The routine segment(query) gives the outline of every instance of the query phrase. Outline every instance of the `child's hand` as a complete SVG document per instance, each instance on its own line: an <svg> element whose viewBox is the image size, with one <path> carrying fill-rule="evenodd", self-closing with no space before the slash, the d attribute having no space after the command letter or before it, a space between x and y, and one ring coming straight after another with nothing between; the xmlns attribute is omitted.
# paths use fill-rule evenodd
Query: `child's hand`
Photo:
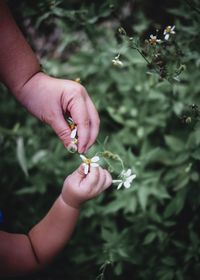
<svg viewBox="0 0 200 280"><path fill-rule="evenodd" d="M70 115L77 125L78 131L78 152L83 153L94 143L98 134L99 126L99 119L98 114L85 88L76 82L68 80L63 80L50 77L41 72L36 74L24 85L20 91L15 94L18 100L35 116L39 119L52 126L52 127L66 148L71 142L70 135L71 131L64 118L65 115Z"/></svg>
<svg viewBox="0 0 200 280"><path fill-rule="evenodd" d="M62 196L65 203L75 208L79 208L81 204L82 203L97 196L98 195L106 189L112 184L112 178L108 171L99 167L90 167L90 172L86 175L84 174L84 170L82 164L78 169L69 176L66 179L63 186L62 192Z"/></svg>

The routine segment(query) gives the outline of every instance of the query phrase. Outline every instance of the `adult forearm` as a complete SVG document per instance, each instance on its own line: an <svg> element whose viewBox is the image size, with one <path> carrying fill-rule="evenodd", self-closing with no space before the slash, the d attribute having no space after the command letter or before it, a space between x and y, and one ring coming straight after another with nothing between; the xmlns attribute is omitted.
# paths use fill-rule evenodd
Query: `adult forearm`
<svg viewBox="0 0 200 280"><path fill-rule="evenodd" d="M0 1L0 32L1 36L0 43L0 80L7 85L10 89L16 96L21 87L36 73L40 71L40 67L36 57L31 48L26 41L23 36L20 30L17 26L9 10L4 1Z"/></svg>

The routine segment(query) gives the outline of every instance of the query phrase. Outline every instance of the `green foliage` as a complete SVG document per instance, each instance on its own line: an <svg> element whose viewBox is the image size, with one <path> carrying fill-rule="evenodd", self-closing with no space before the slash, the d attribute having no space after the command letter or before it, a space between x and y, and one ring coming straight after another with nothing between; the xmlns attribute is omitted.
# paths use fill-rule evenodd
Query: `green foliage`
<svg viewBox="0 0 200 280"><path fill-rule="evenodd" d="M149 19L144 0L140 2L140 7L136 6L132 22L126 13L126 6L121 6L120 1L115 1L115 8L108 2L81 6L80 10L75 9L78 1L67 6L62 0L49 10L45 8L39 12L36 6L28 6L29 12L25 16L30 18L36 26L47 23L53 18L49 15L55 14L52 31L56 28L62 29L52 57L45 55L40 59L44 69L49 74L64 78L73 79L80 78L82 84L86 87L98 110L101 118L101 129L97 145L91 149L97 151L102 149L101 143L108 137L104 149L119 155L123 159L126 168L131 168L136 172L137 177L132 188L116 190L114 186L94 200L87 202L83 208L77 229L71 241L52 266L42 273L44 279L142 279L147 280L198 279L200 272L200 230L199 226L200 192L199 186L200 154L200 128L198 111L200 106L199 90L200 86L199 72L200 62L199 47L200 41L199 0L177 2L176 8L170 7L163 17L171 16L173 21L168 24L176 25L176 41L182 54L179 58L186 68L173 83L163 79L156 73L151 73L145 60L137 50L129 48L126 42L120 50L120 58L123 62L123 67L115 67L111 61L119 52L121 40L117 30L124 23L124 28L143 42L153 33L152 26L153 18ZM14 231L24 232L43 216L60 191L64 178L81 163L78 155L68 153L50 129L29 115L14 101L2 86L0 107L1 191L0 204L10 222L9 228ZM169 56L170 64L176 66L177 60ZM40 6L51 1L39 1ZM40 274L32 278L40 280ZM162 30L166 27L159 22ZM197 105L195 114L193 104ZM112 172L113 179L117 174Z"/></svg>

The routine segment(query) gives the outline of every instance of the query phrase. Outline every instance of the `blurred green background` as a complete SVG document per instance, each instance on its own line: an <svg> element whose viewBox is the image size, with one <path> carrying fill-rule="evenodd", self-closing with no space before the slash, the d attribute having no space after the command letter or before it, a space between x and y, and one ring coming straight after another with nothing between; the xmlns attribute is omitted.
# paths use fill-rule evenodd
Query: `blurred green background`
<svg viewBox="0 0 200 280"><path fill-rule="evenodd" d="M95 103L101 118L101 129L98 139L101 144L107 139L106 148L122 158L126 167L135 170L137 177L131 188L117 190L115 185L96 199L86 203L82 209L80 219L72 238L67 246L47 269L32 276L20 278L34 280L46 279L101 280L174 280L191 280L200 278L200 188L199 178L200 166L200 127L199 123L200 87L200 4L198 0L172 1L139 0L131 1L112 0L108 1L58 1L9 1L10 6L19 25L39 58L44 70L51 75L62 78L73 79L80 78ZM5 220L2 228L11 232L25 233L44 216L61 190L63 181L80 163L79 155L68 153L51 129L34 118L20 106L2 84L0 99L0 209L4 212ZM169 81L153 72L139 53L126 45L117 31L121 25L130 37L137 38L141 46L156 29L162 30L168 25L176 25L176 33L174 39L179 50L177 57L170 53L165 54L166 63L172 71L177 62L184 66L184 70L177 79ZM121 49L121 58L124 67L113 67L112 60ZM101 145L96 145L92 150L99 150ZM113 178L118 175L113 171Z"/></svg>

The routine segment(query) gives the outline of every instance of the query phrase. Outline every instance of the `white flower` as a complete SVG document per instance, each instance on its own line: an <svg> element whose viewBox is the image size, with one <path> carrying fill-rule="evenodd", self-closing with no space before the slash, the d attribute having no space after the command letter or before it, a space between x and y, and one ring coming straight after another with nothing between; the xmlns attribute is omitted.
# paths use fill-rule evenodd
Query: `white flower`
<svg viewBox="0 0 200 280"><path fill-rule="evenodd" d="M128 171L123 170L120 175L121 179L119 180L113 180L113 183L119 183L117 189L120 189L123 185L126 188L130 188L132 181L136 178L136 174L130 174L132 173L131 169L126 170Z"/></svg>
<svg viewBox="0 0 200 280"><path fill-rule="evenodd" d="M119 59L119 55L118 55L112 60L112 64L115 66L122 67L123 66L123 62Z"/></svg>
<svg viewBox="0 0 200 280"><path fill-rule="evenodd" d="M99 165L97 162L99 161L99 157L98 156L94 156L94 157L90 159L84 156L85 155L80 155L81 158L83 162L84 169L84 173L87 175L89 171L90 166L94 167L98 167Z"/></svg>
<svg viewBox="0 0 200 280"><path fill-rule="evenodd" d="M155 37L152 33L150 36L149 43L152 45L156 45L157 43L161 43L161 40L156 38L158 37L155 35Z"/></svg>
<svg viewBox="0 0 200 280"><path fill-rule="evenodd" d="M75 127L71 132L70 136L72 140L73 139L76 138L77 132L77 127Z"/></svg>
<svg viewBox="0 0 200 280"><path fill-rule="evenodd" d="M77 136L77 126L74 122L72 118L68 117L68 124L70 128L71 132L70 136L72 144L77 144L78 141Z"/></svg>
<svg viewBox="0 0 200 280"><path fill-rule="evenodd" d="M175 34L175 30L174 32L175 26L170 27L172 26L167 26L164 30L163 35L164 33L164 39L167 40L168 40L171 34Z"/></svg>

